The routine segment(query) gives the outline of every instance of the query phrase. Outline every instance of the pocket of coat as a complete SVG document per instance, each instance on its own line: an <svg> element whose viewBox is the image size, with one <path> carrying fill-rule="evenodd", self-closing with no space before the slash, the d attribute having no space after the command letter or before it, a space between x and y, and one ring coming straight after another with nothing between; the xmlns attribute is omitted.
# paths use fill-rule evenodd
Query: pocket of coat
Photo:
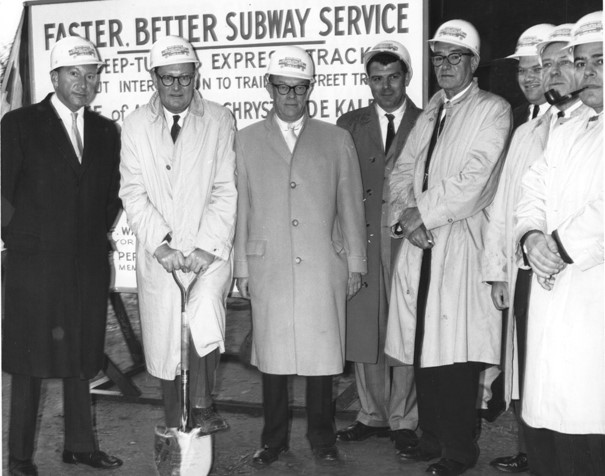
<svg viewBox="0 0 605 476"><path fill-rule="evenodd" d="M332 245L334 249L334 251L338 254L342 253L344 249L344 245L342 242L338 241L332 241Z"/></svg>
<svg viewBox="0 0 605 476"><path fill-rule="evenodd" d="M266 241L264 240L249 240L246 245L246 252L247 256L256 256L261 257L265 255Z"/></svg>

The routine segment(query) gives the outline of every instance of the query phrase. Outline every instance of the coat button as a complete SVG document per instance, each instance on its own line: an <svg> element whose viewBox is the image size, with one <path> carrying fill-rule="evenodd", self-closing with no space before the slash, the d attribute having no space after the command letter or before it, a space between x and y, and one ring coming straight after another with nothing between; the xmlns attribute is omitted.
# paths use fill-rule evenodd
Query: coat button
<svg viewBox="0 0 605 476"><path fill-rule="evenodd" d="M292 219L292 225L296 227L296 225L297 227L299 223L298 220L294 219L293 221Z"/></svg>
<svg viewBox="0 0 605 476"><path fill-rule="evenodd" d="M295 261L298 265L299 264L302 262L302 259L299 257L296 257Z"/></svg>
<svg viewBox="0 0 605 476"><path fill-rule="evenodd" d="M453 221L452 217L451 219L450 217L448 220L448 223L452 223Z"/></svg>
<svg viewBox="0 0 605 476"><path fill-rule="evenodd" d="M371 189L367 189L366 191L366 195L368 196L372 196L373 192L373 190Z"/></svg>
<svg viewBox="0 0 605 476"><path fill-rule="evenodd" d="M370 157L369 161L372 163L375 163L376 159L375 157Z"/></svg>
<svg viewBox="0 0 605 476"><path fill-rule="evenodd" d="M297 185L296 182L292 181L291 183L290 181L290 186L292 189L296 188Z"/></svg>
<svg viewBox="0 0 605 476"><path fill-rule="evenodd" d="M170 165L166 165L166 169L169 170L171 170L171 166Z"/></svg>
<svg viewBox="0 0 605 476"><path fill-rule="evenodd" d="M362 286L366 288L368 287L368 283L367 282L363 282Z"/></svg>

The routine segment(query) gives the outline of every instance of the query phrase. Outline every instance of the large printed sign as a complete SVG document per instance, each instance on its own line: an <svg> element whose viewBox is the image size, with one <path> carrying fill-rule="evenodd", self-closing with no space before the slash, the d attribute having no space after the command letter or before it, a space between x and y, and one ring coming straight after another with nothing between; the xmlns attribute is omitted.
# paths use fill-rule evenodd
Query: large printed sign
<svg viewBox="0 0 605 476"><path fill-rule="evenodd" d="M279 45L298 45L308 50L316 65L316 83L309 102L310 116L333 123L343 113L368 105L371 97L363 67L363 54L382 39L393 39L405 44L411 54L414 75L408 88L408 95L420 106L426 100L426 36L425 21L427 5L425 0L410 0L406 2L375 2L364 0L314 0L307 2L280 0L225 0L214 2L201 2L196 0L106 0L100 1L42 4L31 3L31 70L33 100L40 101L52 88L49 75L50 51L57 40L68 35L81 35L95 43L105 64L102 68L97 97L92 105L95 110L119 123L138 106L147 103L154 90L149 71L148 53L154 41L169 34L184 37L192 43L201 62L199 90L207 99L221 103L231 109L240 128L263 119L272 106L264 85L264 76L272 53ZM130 274L126 288L134 287L134 261L122 262L123 271ZM123 216L117 226L122 240L128 241L125 221Z"/></svg>

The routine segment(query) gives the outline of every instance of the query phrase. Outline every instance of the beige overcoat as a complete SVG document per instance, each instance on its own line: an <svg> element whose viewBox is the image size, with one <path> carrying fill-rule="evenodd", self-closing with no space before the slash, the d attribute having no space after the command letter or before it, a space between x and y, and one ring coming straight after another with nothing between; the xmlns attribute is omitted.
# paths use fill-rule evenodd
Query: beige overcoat
<svg viewBox="0 0 605 476"><path fill-rule="evenodd" d="M445 126L435 148L430 165L428 189L422 192L424 170L430 140L440 105L445 99L443 90L435 94L417 122L391 174L392 224L396 223L406 207L418 207L424 224L433 233L435 245L432 250L431 277L425 321L425 329L421 367L441 366L461 362L473 361L497 364L500 360L501 318L491 301L490 289L481 282L480 254L483 248L483 231L487 221L485 210L493 198L510 130L511 118L510 106L504 99L479 89L475 82L464 95L446 106ZM394 272L385 353L404 363L413 364L417 297L422 256L422 250L405 240L401 248Z"/></svg>
<svg viewBox="0 0 605 476"><path fill-rule="evenodd" d="M247 127L237 134L238 218L235 245L235 277L248 277L253 313L253 340L252 361L262 372L274 374L328 375L341 373L344 365L346 291L349 271L366 273L366 225L364 219L361 178L355 146L348 132L328 123L306 118L292 154L271 112L265 120Z"/></svg>

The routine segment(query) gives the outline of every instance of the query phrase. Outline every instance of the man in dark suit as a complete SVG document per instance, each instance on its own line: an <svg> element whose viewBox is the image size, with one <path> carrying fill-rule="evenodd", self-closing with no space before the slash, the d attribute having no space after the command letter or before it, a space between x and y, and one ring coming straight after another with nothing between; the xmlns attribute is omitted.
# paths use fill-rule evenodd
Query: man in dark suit
<svg viewBox="0 0 605 476"><path fill-rule="evenodd" d="M359 441L374 435L391 437L398 451L417 444L416 430L418 422L413 366L395 364L386 360L384 350L391 277L391 263L402 241L392 239L387 221L389 214L389 196L388 177L421 110L406 96L406 89L412 77L410 54L402 44L389 40L378 44L365 54L364 63L374 101L372 105L348 113L339 118L336 124L351 132L357 151L362 175L367 233L368 271L360 292L348 302L346 359L355 362L356 382L361 408L356 420L351 426L336 432L340 441Z"/></svg>
<svg viewBox="0 0 605 476"><path fill-rule="evenodd" d="M63 379L65 431L63 462L71 464L83 464L102 469L112 469L122 465L122 461L99 450L96 442L90 405L89 380L101 370L104 360L104 345L109 279L107 234L119 210L119 132L112 122L86 109L94 98L99 78L98 69L102 63L93 44L81 37L66 37L56 43L51 53L51 80L55 91L39 103L7 113L1 123L2 195L15 210L10 221L2 230L6 250L5 293L2 353L3 370L12 374L9 443L9 474L14 475L38 475L37 468L33 461L37 414L42 378L59 378Z"/></svg>

